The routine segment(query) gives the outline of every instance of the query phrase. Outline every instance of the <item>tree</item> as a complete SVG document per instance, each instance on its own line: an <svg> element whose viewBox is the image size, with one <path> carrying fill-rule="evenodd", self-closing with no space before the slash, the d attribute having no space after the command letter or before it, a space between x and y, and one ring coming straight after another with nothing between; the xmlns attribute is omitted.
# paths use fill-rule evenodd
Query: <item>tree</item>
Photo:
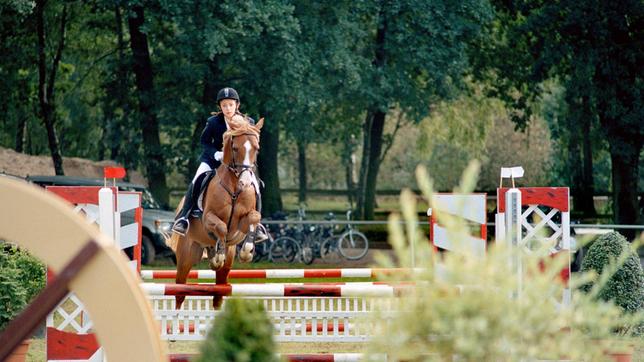
<svg viewBox="0 0 644 362"><path fill-rule="evenodd" d="M597 118L611 155L611 169L614 221L619 224L637 224L639 217L637 202L640 155L644 138L644 125L641 121L644 114L641 98L643 87L639 67L644 60L644 51L641 45L644 31L640 25L644 18L644 11L639 1L614 2L598 0L579 2L567 0L555 2L511 2L497 3L497 8L504 16L498 24L497 40L490 48L498 47L485 58L496 64L495 68L508 85L504 90L512 89L514 94L518 91L521 96L514 98L514 106L527 112L529 99L538 93L534 85L549 79L558 79L566 86L567 107L577 113L572 119L578 132L590 134L588 124L593 118ZM591 151L588 140L584 138L584 165L581 172L588 175ZM526 124L529 117L517 120L519 126ZM589 183L587 175L578 182Z"/></svg>
<svg viewBox="0 0 644 362"><path fill-rule="evenodd" d="M458 88L468 67L467 47L478 37L481 26L491 18L491 9L486 1L472 0L456 4L440 1L401 1L378 1L364 14L373 30L370 43L364 53L371 59L371 65L364 71L362 99L366 105L363 127L363 151L360 174L360 191L358 199L358 215L368 219L373 219L377 178L383 153L384 126L390 109L397 108L411 120L419 120L428 113L432 102L452 96Z"/></svg>
<svg viewBox="0 0 644 362"><path fill-rule="evenodd" d="M161 146L158 121L155 109L155 91L153 81L154 77L148 44L147 36L143 29L145 22L143 5L132 5L128 15L128 22L130 33L130 44L133 60L132 64L138 92L140 124L142 135L145 159L143 161L151 192L166 206L168 202L168 192L166 183L164 158Z"/></svg>
<svg viewBox="0 0 644 362"><path fill-rule="evenodd" d="M34 14L36 18L37 34L38 70L38 96L40 107L40 116L47 131L48 141L50 151L56 175L64 175L62 160L58 137L55 126L56 119L55 84L56 80L56 76L65 44L68 10L67 4L64 4L61 12L57 44L50 70L47 70L48 64L46 52L46 45L45 12L46 0L37 0Z"/></svg>

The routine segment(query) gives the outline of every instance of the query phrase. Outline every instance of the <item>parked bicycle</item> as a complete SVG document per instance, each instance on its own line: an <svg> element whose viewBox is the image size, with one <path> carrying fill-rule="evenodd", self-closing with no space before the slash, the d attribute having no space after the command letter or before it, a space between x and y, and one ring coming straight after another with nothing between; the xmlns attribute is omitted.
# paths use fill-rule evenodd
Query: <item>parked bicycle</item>
<svg viewBox="0 0 644 362"><path fill-rule="evenodd" d="M300 243L295 239L293 237L296 232L294 228L290 227L286 224L275 224L274 240L271 243L269 249L269 259L274 262L279 263L292 263L298 258L301 251ZM282 212L283 220L287 219L287 215Z"/></svg>
<svg viewBox="0 0 644 362"><path fill-rule="evenodd" d="M331 259L333 257L333 253L336 252L347 260L358 260L362 258L367 254L369 247L369 242L366 236L361 232L355 229L352 224L347 224L339 236L332 236L328 238L322 243L321 248L327 259ZM352 212L350 209L347 213L347 221L351 221L351 216Z"/></svg>

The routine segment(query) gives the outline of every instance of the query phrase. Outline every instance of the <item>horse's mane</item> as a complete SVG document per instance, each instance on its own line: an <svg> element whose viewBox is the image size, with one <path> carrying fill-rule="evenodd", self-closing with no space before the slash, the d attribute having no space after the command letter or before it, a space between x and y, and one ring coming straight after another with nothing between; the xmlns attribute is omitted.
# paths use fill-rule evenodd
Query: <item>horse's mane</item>
<svg viewBox="0 0 644 362"><path fill-rule="evenodd" d="M244 119L240 120L234 120L238 117L234 117L229 123L230 129L224 133L223 138L224 144L228 142L231 137L249 133L254 135L259 138L260 133L260 129L254 125L251 125L248 121Z"/></svg>

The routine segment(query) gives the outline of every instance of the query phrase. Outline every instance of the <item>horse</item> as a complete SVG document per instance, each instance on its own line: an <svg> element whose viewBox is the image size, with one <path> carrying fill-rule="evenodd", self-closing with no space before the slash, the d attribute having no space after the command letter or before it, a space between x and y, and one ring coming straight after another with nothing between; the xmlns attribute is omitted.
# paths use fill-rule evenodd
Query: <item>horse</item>
<svg viewBox="0 0 644 362"><path fill-rule="evenodd" d="M252 125L244 120L240 122L233 119L229 124L229 130L224 133L223 159L214 176L208 183L203 196L203 213L201 218L191 218L189 228L184 237L174 232L165 243L175 252L177 270L175 282L179 284L185 284L189 270L206 255L210 268L216 272L216 284L227 284L229 272L236 254L236 245L243 241L239 257L241 262L249 262L253 259L255 234L262 215L256 209L259 185L255 176L255 165L259 147L259 138L264 119L262 117L256 125ZM223 299L222 295L213 297L213 307L219 308ZM180 308L186 296L176 296L176 310ZM182 199L176 211L181 209L184 200Z"/></svg>

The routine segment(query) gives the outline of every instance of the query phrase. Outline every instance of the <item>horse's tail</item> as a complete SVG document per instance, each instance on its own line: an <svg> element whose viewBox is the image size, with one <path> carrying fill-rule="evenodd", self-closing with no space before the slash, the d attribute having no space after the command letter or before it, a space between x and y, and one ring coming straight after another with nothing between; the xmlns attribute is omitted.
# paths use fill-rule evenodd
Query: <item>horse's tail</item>
<svg viewBox="0 0 644 362"><path fill-rule="evenodd" d="M165 243L172 251L176 253L177 247L181 236L175 232L171 232L168 234L164 234ZM182 198L179 203L176 210L175 211L175 215L179 212L182 207L183 207L184 199Z"/></svg>

